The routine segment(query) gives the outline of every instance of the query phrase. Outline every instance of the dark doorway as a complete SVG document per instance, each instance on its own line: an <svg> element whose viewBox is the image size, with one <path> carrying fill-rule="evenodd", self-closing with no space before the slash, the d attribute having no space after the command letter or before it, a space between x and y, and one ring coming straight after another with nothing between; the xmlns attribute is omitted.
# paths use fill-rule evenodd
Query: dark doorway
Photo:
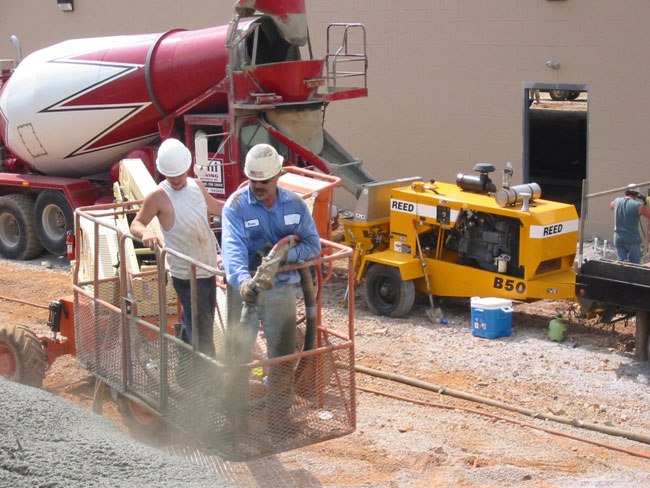
<svg viewBox="0 0 650 488"><path fill-rule="evenodd" d="M553 89L539 89L539 94L535 93L536 88L528 88L526 95L528 99L526 114L527 133L525 134L524 167L528 169L524 171L525 182L537 182L542 188L542 198L573 204L580 211L582 182L587 176L588 100L587 91L568 87L560 87Z"/></svg>

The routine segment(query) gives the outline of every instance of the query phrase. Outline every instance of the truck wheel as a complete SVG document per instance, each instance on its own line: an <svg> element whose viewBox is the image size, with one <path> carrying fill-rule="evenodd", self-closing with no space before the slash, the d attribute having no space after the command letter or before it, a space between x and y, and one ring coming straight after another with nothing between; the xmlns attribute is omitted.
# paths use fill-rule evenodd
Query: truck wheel
<svg viewBox="0 0 650 488"><path fill-rule="evenodd" d="M162 420L147 409L141 406L123 395L119 395L117 402L118 410L122 417L123 421L129 432L135 439L157 442L163 441L167 430L166 426Z"/></svg>
<svg viewBox="0 0 650 488"><path fill-rule="evenodd" d="M635 354L640 361L648 361L650 353L650 312L646 311L639 311L636 315L635 347Z"/></svg>
<svg viewBox="0 0 650 488"><path fill-rule="evenodd" d="M41 342L31 330L21 325L5 325L0 327L0 375L12 381L34 387L41 388L45 372L45 357L42 347Z"/></svg>
<svg viewBox="0 0 650 488"><path fill-rule="evenodd" d="M551 99L555 101L563 101L567 99L568 94L567 90L562 90L556 89L558 90L550 90L549 93Z"/></svg>
<svg viewBox="0 0 650 488"><path fill-rule="evenodd" d="M415 289L413 280L402 280L399 269L391 266L376 264L372 264L366 274L365 283L365 301L372 312L378 315L386 315L394 318L403 316L411 310L415 299Z"/></svg>
<svg viewBox="0 0 650 488"><path fill-rule="evenodd" d="M575 100L579 97L581 92L577 91L569 91L567 94L567 100L571 100L571 101Z"/></svg>
<svg viewBox="0 0 650 488"><path fill-rule="evenodd" d="M35 202L34 217L38 236L44 248L49 252L55 255L62 255L66 254L66 231L74 229L74 214L63 192L54 190L46 190L39 194Z"/></svg>
<svg viewBox="0 0 650 488"><path fill-rule="evenodd" d="M43 249L37 235L34 223L34 202L29 196L20 194L13 194L0 197L0 253L8 258L25 260L34 258L40 254Z"/></svg>

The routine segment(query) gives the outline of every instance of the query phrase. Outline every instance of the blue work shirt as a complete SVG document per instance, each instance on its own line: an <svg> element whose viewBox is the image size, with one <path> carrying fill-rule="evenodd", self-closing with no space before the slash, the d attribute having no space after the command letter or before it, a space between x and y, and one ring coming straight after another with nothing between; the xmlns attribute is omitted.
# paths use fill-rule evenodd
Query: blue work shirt
<svg viewBox="0 0 650 488"><path fill-rule="evenodd" d="M278 195L272 209L268 209L253 193L249 184L234 193L227 200L222 213L222 256L227 282L238 289L244 281L251 278L250 267L254 257L260 252L276 243L285 236L294 234L300 237L298 244L288 251L286 260L287 264L305 262L317 257L321 252L320 239L314 221L305 202L296 194L278 186ZM297 270L275 274L275 284L291 284L300 282L300 276Z"/></svg>
<svg viewBox="0 0 650 488"><path fill-rule="evenodd" d="M615 199L615 204L614 208L615 214L614 241L614 245L625 245L640 244L642 240L639 230L640 208L643 203L632 198L620 197Z"/></svg>

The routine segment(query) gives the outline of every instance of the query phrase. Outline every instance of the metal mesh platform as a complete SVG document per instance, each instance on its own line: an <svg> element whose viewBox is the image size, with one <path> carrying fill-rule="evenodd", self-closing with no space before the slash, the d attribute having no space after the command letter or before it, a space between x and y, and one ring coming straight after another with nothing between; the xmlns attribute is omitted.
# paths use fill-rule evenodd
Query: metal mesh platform
<svg viewBox="0 0 650 488"><path fill-rule="evenodd" d="M167 423L180 429L226 459L248 459L310 444L350 433L355 427L352 343L323 328L319 329L320 346L303 357L298 354L270 361L264 358L248 365L229 366L193 350L186 344L170 334L161 335L158 327L135 317L125 319L126 341L122 333L121 314L110 305L77 292L76 299L80 313L76 331L78 359L86 369L120 392L132 395L156 413ZM268 376L266 372L272 368L280 368L288 375L293 375L293 391L277 400L286 406L286 417L274 419L273 412L267 405ZM223 351L223 345L217 344L217 351Z"/></svg>
<svg viewBox="0 0 650 488"><path fill-rule="evenodd" d="M217 356L212 359L176 337L175 326L179 316L178 299L165 274L149 268L145 273L122 272L119 277L101 278L97 276L75 281L75 328L77 356L83 367L109 385L114 391L159 417L166 425L202 448L225 460L236 461L248 460L346 435L355 429L356 422L353 343L350 323L327 327L318 323L315 347L307 352L297 343L296 354L267 359L264 334L260 332L251 351L252 363L240 364L228 359L226 312L226 291L218 286L213 339ZM305 335L304 303L297 303L299 343Z"/></svg>

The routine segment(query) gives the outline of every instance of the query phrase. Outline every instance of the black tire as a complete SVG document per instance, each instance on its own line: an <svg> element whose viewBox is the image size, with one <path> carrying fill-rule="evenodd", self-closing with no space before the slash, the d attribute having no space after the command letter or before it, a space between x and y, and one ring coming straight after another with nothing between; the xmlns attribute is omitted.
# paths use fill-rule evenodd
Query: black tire
<svg viewBox="0 0 650 488"><path fill-rule="evenodd" d="M41 342L32 331L22 325L5 325L0 327L0 375L15 382L38 388L42 387L46 367L45 356Z"/></svg>
<svg viewBox="0 0 650 488"><path fill-rule="evenodd" d="M400 317L408 313L412 308L415 298L415 288L413 280L402 280L399 269L391 266L376 264L372 264L366 274L364 287L366 303L374 314L389 316L395 318Z"/></svg>
<svg viewBox="0 0 650 488"><path fill-rule="evenodd" d="M549 93L551 99L555 101L565 101L567 98L568 94L567 90L562 90L556 89L558 90L550 90Z"/></svg>
<svg viewBox="0 0 650 488"><path fill-rule="evenodd" d="M36 231L41 243L46 250L54 255L62 255L66 254L66 231L74 229L74 213L63 192L54 190L45 190L39 194L35 202L34 217Z"/></svg>
<svg viewBox="0 0 650 488"><path fill-rule="evenodd" d="M577 91L569 91L567 95L567 100L571 100L571 101L575 100L579 97L581 92Z"/></svg>
<svg viewBox="0 0 650 488"><path fill-rule="evenodd" d="M145 408L139 405L123 395L119 394L117 401L117 405L123 421L132 437L147 442L156 444L164 441L168 430L166 425L161 419Z"/></svg>
<svg viewBox="0 0 650 488"><path fill-rule="evenodd" d="M648 361L650 353L650 312L646 311L639 311L636 315L635 346L635 356L641 361Z"/></svg>
<svg viewBox="0 0 650 488"><path fill-rule="evenodd" d="M34 202L29 196L20 194L12 194L0 197L0 254L8 258L25 260L34 258L41 254L43 250L34 225Z"/></svg>

